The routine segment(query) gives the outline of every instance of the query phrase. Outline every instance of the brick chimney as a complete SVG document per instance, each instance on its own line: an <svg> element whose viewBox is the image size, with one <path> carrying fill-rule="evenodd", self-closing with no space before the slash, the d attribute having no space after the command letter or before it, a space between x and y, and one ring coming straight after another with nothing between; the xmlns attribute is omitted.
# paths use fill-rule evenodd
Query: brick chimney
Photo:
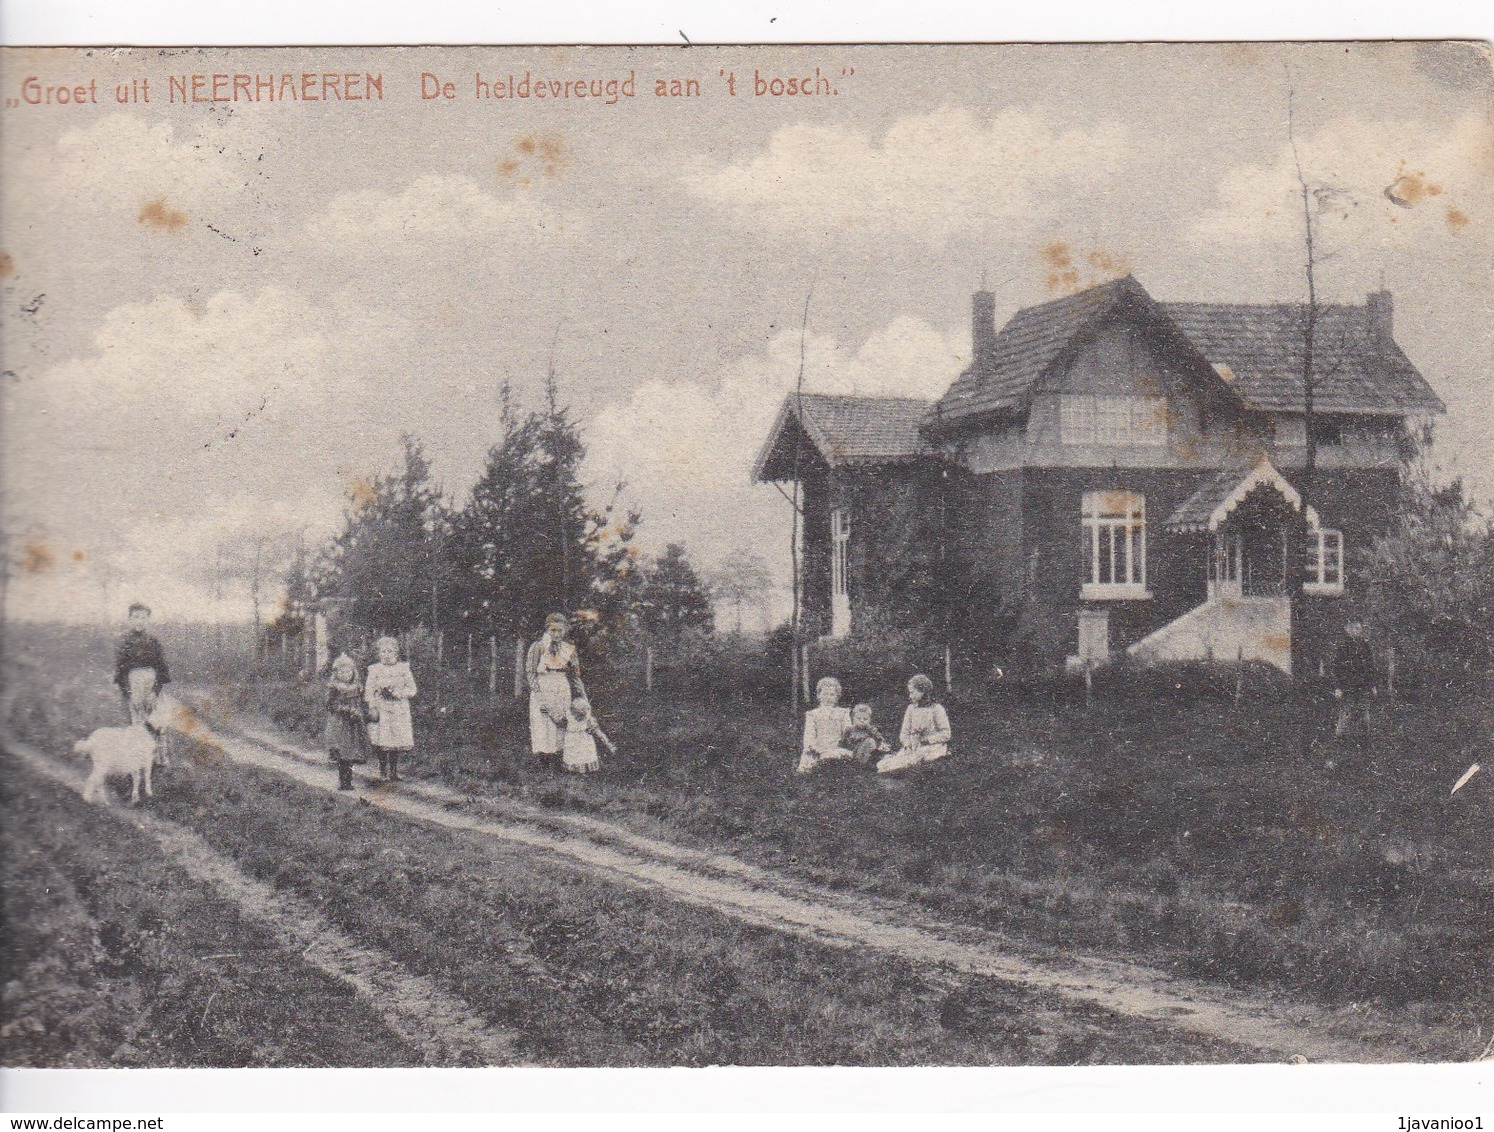
<svg viewBox="0 0 1494 1132"><path fill-rule="evenodd" d="M992 370L996 334L995 321L995 294L984 289L974 292L972 310L972 368L975 373L988 373Z"/></svg>
<svg viewBox="0 0 1494 1132"><path fill-rule="evenodd" d="M1367 319L1370 330L1383 341L1388 342L1393 340L1393 299L1390 291L1383 289L1368 294L1366 302Z"/></svg>

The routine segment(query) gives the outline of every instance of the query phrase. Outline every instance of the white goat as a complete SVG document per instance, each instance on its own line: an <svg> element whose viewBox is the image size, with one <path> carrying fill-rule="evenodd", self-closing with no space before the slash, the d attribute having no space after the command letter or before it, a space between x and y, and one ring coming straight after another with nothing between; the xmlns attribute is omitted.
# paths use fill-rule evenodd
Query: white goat
<svg viewBox="0 0 1494 1132"><path fill-rule="evenodd" d="M140 805L143 790L145 796L153 797L151 782L152 767L157 757L157 741L143 724L132 724L127 727L102 727L74 745L74 753L90 755L93 766L83 788L82 796L85 801L109 803L104 781L110 776L129 775L132 781L131 805Z"/></svg>

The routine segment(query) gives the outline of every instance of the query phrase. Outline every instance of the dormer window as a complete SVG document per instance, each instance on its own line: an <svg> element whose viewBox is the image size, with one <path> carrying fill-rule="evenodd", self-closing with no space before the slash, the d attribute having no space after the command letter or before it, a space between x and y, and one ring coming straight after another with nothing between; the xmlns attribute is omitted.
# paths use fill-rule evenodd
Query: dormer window
<svg viewBox="0 0 1494 1132"><path fill-rule="evenodd" d="M1164 446L1167 441L1167 404L1164 397L1106 395L1063 395L1060 399L1060 434L1063 444L1107 447Z"/></svg>

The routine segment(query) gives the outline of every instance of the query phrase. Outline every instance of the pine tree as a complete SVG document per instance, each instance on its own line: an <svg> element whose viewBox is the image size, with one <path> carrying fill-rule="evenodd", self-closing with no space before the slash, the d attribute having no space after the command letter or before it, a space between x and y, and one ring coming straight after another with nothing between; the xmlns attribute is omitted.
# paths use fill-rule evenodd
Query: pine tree
<svg viewBox="0 0 1494 1132"><path fill-rule="evenodd" d="M647 629L663 633L676 633L686 629L713 630L714 618L709 591L689 561L683 543L669 543L649 570L642 594L643 600L640 619Z"/></svg>
<svg viewBox="0 0 1494 1132"><path fill-rule="evenodd" d="M377 632L399 632L430 619L432 585L438 585L442 563L438 552L449 520L440 488L431 481L430 464L418 440L404 436L402 468L394 475L381 476L355 497L345 516L344 529L334 542L323 569L319 592L350 601L352 620Z"/></svg>
<svg viewBox="0 0 1494 1132"><path fill-rule="evenodd" d="M508 385L503 388L502 436L489 452L487 462L466 506L454 517L449 548L457 613L473 630L511 637L537 632L547 612L574 613L605 628L624 623L636 601L636 554L631 545L640 517L633 511L618 517L616 502L599 512L588 507L578 473L586 452L581 436L552 379L547 385L545 410L521 414L514 409Z"/></svg>

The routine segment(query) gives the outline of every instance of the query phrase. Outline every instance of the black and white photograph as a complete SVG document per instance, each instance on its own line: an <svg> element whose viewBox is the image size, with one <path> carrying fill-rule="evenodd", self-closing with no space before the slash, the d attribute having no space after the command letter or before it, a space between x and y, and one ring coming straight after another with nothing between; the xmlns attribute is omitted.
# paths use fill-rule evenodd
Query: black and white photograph
<svg viewBox="0 0 1494 1132"><path fill-rule="evenodd" d="M10 1068L1039 1067L1469 1063L1494 1058L1494 400L1494 72L1487 42L565 47L8 48L0 58L0 293L4 359L0 1062Z"/></svg>

